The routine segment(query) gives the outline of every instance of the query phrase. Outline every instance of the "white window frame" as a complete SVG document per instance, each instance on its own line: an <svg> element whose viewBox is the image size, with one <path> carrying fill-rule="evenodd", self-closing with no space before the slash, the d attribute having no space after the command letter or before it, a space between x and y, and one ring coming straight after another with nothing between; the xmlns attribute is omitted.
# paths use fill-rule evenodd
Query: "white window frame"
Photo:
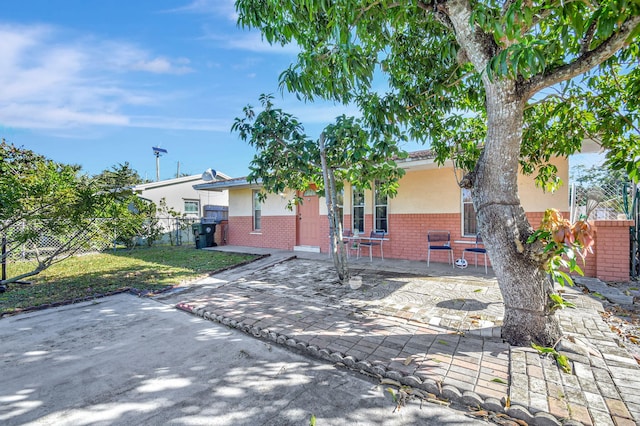
<svg viewBox="0 0 640 426"><path fill-rule="evenodd" d="M365 191L352 186L351 189L352 195L351 200L352 198L351 214L352 212L352 228L353 232L364 233L365 227ZM361 222L362 230L360 227L356 227L356 208L361 212ZM362 194L362 203L357 205L355 199L357 194Z"/></svg>
<svg viewBox="0 0 640 426"><path fill-rule="evenodd" d="M188 215L194 215L200 216L200 201L195 199L183 199L183 205L184 213ZM196 208L195 211L188 210L187 208L187 204L195 204Z"/></svg>
<svg viewBox="0 0 640 426"><path fill-rule="evenodd" d="M388 218L389 214L389 205L388 201L389 199L388 195L384 195L379 192L380 182L375 180L374 185L374 197L373 216L374 232L384 232L385 234L389 232L389 222ZM384 218L378 217L378 208L384 208ZM384 228L378 226L379 220L384 220L385 226ZM379 197L384 197L384 204L379 203Z"/></svg>
<svg viewBox="0 0 640 426"><path fill-rule="evenodd" d="M252 230L258 232L262 230L261 222L262 216L261 212L263 203L258 199L260 191L258 190L252 190Z"/></svg>
<svg viewBox="0 0 640 426"><path fill-rule="evenodd" d="M473 204L471 197L471 190L466 188L462 188L461 193L461 228L463 236L468 237L476 236L477 232L477 222L475 210ZM469 213L473 215L471 218L467 217Z"/></svg>

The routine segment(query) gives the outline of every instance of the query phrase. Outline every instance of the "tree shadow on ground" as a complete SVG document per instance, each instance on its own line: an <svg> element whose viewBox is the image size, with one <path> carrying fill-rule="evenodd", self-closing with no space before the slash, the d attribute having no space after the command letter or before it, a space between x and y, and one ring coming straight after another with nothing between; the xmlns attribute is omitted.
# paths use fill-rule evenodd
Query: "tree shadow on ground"
<svg viewBox="0 0 640 426"><path fill-rule="evenodd" d="M308 424L312 415L322 424L465 424L464 416L450 417L448 412L421 409L414 403L393 414L394 404L384 388L331 365L299 356L270 343L247 338L238 332L185 314L153 301L121 295L97 304L76 305L3 320L0 326L1 341L12 341L13 345L4 352L0 372L2 376L0 419L8 425L36 422L52 424L104 423L109 424L162 424L166 423L230 425L245 424L285 425L290 424ZM113 304L108 302L128 297L136 303Z"/></svg>

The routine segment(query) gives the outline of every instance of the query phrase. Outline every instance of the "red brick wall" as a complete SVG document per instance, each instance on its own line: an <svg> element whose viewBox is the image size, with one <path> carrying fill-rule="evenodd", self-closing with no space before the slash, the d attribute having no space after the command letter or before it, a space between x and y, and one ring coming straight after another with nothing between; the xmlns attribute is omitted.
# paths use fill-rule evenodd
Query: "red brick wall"
<svg viewBox="0 0 640 426"><path fill-rule="evenodd" d="M629 270L630 253L629 228L633 225L633 221L627 220L598 220L593 222L595 226L595 256L590 256L587 262L595 257L595 276L604 281L630 281Z"/></svg>
<svg viewBox="0 0 640 426"><path fill-rule="evenodd" d="M292 215L288 216L263 216L261 222L262 231L253 232L253 218L250 216L233 216L229 217L228 237L228 244L233 245L255 247L272 248L292 250L296 243L296 224L297 216Z"/></svg>
<svg viewBox="0 0 640 426"><path fill-rule="evenodd" d="M455 253L460 258L463 249L469 245L456 245L453 241L460 238L460 214L398 214L389 216L389 241L384 241L384 258L392 258L412 260L426 260L427 248L426 236L428 230L450 230ZM322 252L329 252L328 223L325 215L321 219L322 226L321 235L327 235L327 239L319 244ZM365 235L369 235L373 227L373 215L365 215ZM432 253L432 260L436 262L446 262L446 253ZM351 216L345 214L344 221L344 228L351 229ZM374 255L379 257L379 250L374 247Z"/></svg>
<svg viewBox="0 0 640 426"><path fill-rule="evenodd" d="M216 231L214 237L214 241L219 245L223 245L228 242L224 241L225 235L228 231L228 221L225 220L218 223L216 227Z"/></svg>
<svg viewBox="0 0 640 426"><path fill-rule="evenodd" d="M456 240L472 240L472 238L461 236L461 214L390 214L389 219L389 240L384 243L384 258L391 258L413 260L426 260L427 252L427 243L426 238L428 230L450 230L455 259L462 256L462 250L472 245L455 243ZM587 256L586 265L580 264L586 276L599 278L605 281L629 281L629 231L632 221L595 221L595 240L594 253ZM262 218L262 232L252 232L252 216L231 216L229 220L227 232L227 244L234 245L292 250L296 243L296 234L297 216L267 216ZM323 253L328 253L330 244L329 239L329 228L327 216L320 216L320 232L321 240L318 245ZM534 229L538 227L543 216L542 212L529 212L527 216ZM435 262L447 262L447 252L434 252L430 259ZM373 215L365 215L365 234L368 235L373 225ZM351 229L351 215L344 215L345 228ZM216 241L220 244L223 233L216 232ZM374 255L379 256L379 250L374 248ZM481 257L478 265L482 264Z"/></svg>

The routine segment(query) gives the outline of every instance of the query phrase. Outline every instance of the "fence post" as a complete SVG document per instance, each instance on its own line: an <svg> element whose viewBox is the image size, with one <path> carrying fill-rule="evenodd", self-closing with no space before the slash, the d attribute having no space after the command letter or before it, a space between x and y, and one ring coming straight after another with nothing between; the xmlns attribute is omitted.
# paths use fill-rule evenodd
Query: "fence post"
<svg viewBox="0 0 640 426"><path fill-rule="evenodd" d="M2 281L6 281L6 246L7 240L5 236L3 236L1 245L2 245L1 249L2 257Z"/></svg>

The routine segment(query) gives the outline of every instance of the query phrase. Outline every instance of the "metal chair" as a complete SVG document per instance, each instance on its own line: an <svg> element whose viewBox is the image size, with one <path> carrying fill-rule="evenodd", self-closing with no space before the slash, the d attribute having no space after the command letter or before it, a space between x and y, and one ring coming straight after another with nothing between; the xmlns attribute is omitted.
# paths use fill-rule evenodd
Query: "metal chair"
<svg viewBox="0 0 640 426"><path fill-rule="evenodd" d="M381 259L384 260L383 251L383 239L385 236L385 232L380 232L372 231L369 236L369 240L360 242L359 246L368 248L369 250L370 261L372 261L372 249L376 246L380 246Z"/></svg>
<svg viewBox="0 0 640 426"><path fill-rule="evenodd" d="M479 233L476 236L476 242L475 247L463 249L462 259L466 258L465 257L465 253L471 253L475 255L475 265L477 268L478 255L481 254L485 257L484 258L485 274L489 273L488 272L487 265L487 255L486 248L479 246L484 244L482 238Z"/></svg>
<svg viewBox="0 0 640 426"><path fill-rule="evenodd" d="M427 265L429 268L431 251L448 251L448 262L449 260L453 268L455 268L454 263L454 256L453 249L451 246L451 239L449 231L434 230L432 231L428 231L427 238L428 244L428 248Z"/></svg>
<svg viewBox="0 0 640 426"><path fill-rule="evenodd" d="M356 250L357 259L360 255L360 244L358 239L354 238L355 237L353 233L350 229L344 229L342 235L344 243L347 248L347 256L349 259L351 250Z"/></svg>

